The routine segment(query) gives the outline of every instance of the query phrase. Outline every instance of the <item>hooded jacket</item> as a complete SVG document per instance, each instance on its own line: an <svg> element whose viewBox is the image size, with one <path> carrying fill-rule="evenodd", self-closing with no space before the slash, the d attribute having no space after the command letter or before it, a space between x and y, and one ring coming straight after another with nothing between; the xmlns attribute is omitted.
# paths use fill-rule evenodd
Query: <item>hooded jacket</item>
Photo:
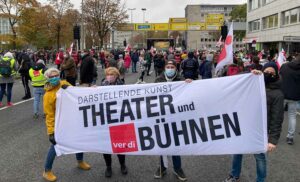
<svg viewBox="0 0 300 182"><path fill-rule="evenodd" d="M64 71L66 77L69 77L76 78L77 73L76 68L76 64L74 60L70 55L69 57L65 59L61 65L61 71Z"/></svg>
<svg viewBox="0 0 300 182"><path fill-rule="evenodd" d="M289 63L283 64L280 70L280 74L282 78L282 87L281 87L285 97L285 99L297 101L300 101L300 60L296 60L298 61L293 61Z"/></svg>
<svg viewBox="0 0 300 182"><path fill-rule="evenodd" d="M282 123L284 119L284 106L283 108L284 102L284 96L280 88L281 88L281 83L282 82L278 81L276 82L267 84L266 86L267 106L267 110L268 130L268 142L273 144L275 145L277 144L280 137L281 132L282 128Z"/></svg>
<svg viewBox="0 0 300 182"><path fill-rule="evenodd" d="M46 122L47 131L48 135L52 134L54 133L55 121L56 103L56 94L58 90L63 86L61 85L67 85L71 86L72 85L67 82L68 81L62 80L59 85L54 87L52 86L48 83L46 83L45 87L45 91L46 91L43 99L43 103L44 111L46 118L45 120Z"/></svg>

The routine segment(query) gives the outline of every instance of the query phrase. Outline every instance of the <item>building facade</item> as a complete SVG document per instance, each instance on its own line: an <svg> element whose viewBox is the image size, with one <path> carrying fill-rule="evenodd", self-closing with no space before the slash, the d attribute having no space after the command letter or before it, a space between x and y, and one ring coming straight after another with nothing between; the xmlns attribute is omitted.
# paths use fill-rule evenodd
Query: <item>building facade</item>
<svg viewBox="0 0 300 182"><path fill-rule="evenodd" d="M0 34L3 35L12 34L11 27L10 29L9 19L4 17L0 15Z"/></svg>
<svg viewBox="0 0 300 182"><path fill-rule="evenodd" d="M214 4L201 4L199 5L187 5L185 9L185 17L187 18L188 22L205 22L205 17L209 14L224 14L224 20L228 22L230 18L230 14L234 7L241 4L230 4L226 5L226 4L222 5ZM216 44L218 41L220 37L220 30L211 30L207 31L190 31L186 32L186 34L185 38L189 49L200 49L217 50ZM237 50L241 49L245 47L245 45L242 41L242 39L235 39L234 42L234 49ZM234 27L238 27L240 31L241 30L245 30L247 28L246 27L245 23L239 23Z"/></svg>
<svg viewBox="0 0 300 182"><path fill-rule="evenodd" d="M256 50L262 50L269 51L274 53L283 48L287 53L300 52L300 0L248 0L247 11L247 31L246 42L250 45L254 40L256 43Z"/></svg>

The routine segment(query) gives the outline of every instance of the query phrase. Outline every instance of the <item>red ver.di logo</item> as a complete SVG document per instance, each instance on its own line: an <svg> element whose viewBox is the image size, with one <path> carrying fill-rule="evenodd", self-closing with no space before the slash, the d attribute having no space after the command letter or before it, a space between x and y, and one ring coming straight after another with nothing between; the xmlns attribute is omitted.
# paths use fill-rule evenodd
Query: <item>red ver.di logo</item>
<svg viewBox="0 0 300 182"><path fill-rule="evenodd" d="M109 128L110 132L111 143L112 147L113 153L120 153L133 152L138 151L138 149L136 137L134 124L132 123L133 124L128 124L117 126L113 126Z"/></svg>

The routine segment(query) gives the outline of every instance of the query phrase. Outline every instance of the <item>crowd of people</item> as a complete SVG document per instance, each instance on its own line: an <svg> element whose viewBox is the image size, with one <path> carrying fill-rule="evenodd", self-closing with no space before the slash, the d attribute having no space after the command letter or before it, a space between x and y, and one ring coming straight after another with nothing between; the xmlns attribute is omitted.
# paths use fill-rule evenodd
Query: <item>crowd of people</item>
<svg viewBox="0 0 300 182"><path fill-rule="evenodd" d="M43 176L47 181L55 181L56 177L51 170L56 154L54 148L56 143L54 135L56 100L56 92L61 88L65 89L70 86L89 87L97 86L97 82L99 78L98 86L126 85L126 75L130 72L136 74L137 84L143 84L146 76L150 76L153 64L155 77L154 83L165 82L171 82L184 80L189 83L199 79L210 79L217 77L233 76L246 73L263 74L266 86L268 126L268 151L270 152L276 149L281 132L284 113L284 109L287 110L289 123L286 141L289 145L293 145L296 131L296 118L300 100L300 54L289 55L287 62L280 67L276 64L277 54L271 55L267 52L246 53L245 51L239 51L235 53L232 63L215 73L215 68L218 62L219 52L211 51L192 51L180 50L162 51L153 49L149 50L134 50L122 51L118 50L108 51L103 50L99 51L91 50L77 51L66 51L62 49L52 54L41 50L35 54L31 50L20 52L7 52L0 58L0 107L3 106L3 96L7 95L7 106L14 106L11 101L12 91L15 75L19 72L24 88L24 100L29 99L34 95L33 116L36 120L41 114L46 120L47 131L51 145L46 160ZM233 155L232 168L230 175L223 181L228 182L235 182L240 181L242 155ZM266 166L267 161L265 153L255 154L257 170L257 182L265 181L267 174ZM188 180L181 166L181 156L172 156L174 173L180 181ZM103 154L106 166L105 177L112 177L112 160L110 154ZM167 170L164 164L163 157L159 157L160 164L154 176L156 178L161 178L165 175ZM83 153L78 153L76 157L79 169L88 170L92 167L83 160ZM125 155L118 155L122 175L126 175L128 170L125 164ZM100 65L105 76L100 78L98 65ZM33 93L30 89L29 82L33 88ZM43 101L43 109L39 106Z"/></svg>

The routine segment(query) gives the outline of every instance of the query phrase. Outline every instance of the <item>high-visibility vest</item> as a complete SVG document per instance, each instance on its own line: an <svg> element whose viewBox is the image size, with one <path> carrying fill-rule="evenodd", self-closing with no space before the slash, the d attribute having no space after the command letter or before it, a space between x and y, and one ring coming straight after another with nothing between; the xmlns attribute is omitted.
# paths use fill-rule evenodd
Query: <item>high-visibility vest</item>
<svg viewBox="0 0 300 182"><path fill-rule="evenodd" d="M40 69L42 70L35 70L31 68L29 71L29 75L31 78L33 88L34 87L40 87L44 86L47 81L47 80L42 72L44 70Z"/></svg>

